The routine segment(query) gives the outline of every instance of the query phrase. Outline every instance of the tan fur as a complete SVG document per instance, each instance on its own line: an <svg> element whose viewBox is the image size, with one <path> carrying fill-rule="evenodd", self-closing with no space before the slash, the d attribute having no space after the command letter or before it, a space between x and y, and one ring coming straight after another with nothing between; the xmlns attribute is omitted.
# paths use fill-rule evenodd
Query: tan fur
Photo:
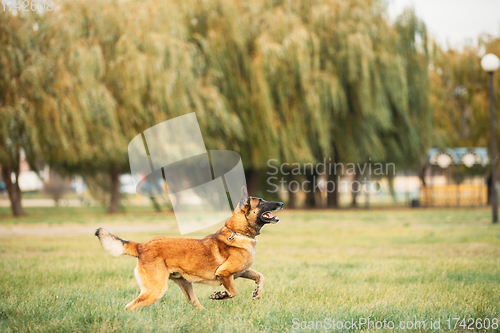
<svg viewBox="0 0 500 333"><path fill-rule="evenodd" d="M252 297L258 299L262 293L264 278L262 274L250 269L254 259L257 240L247 236L257 236L262 225L258 226L258 207L260 198L246 198L246 205L242 194L242 200L231 217L219 231L202 239L158 237L144 243L126 242L102 229L98 229L96 233L105 249L112 254L126 254L138 257L138 264L135 272L136 278L141 289L140 295L126 306L127 309L134 310L152 304L162 297L167 289L167 280L171 279L181 288L187 300L199 309L203 308L193 291L192 283L200 283L212 285L223 285L226 291L213 293L210 299L223 299L235 297L237 292L234 282L235 277L240 277L253 280L258 285ZM231 232L240 233L244 235L235 235ZM232 234L234 239L228 240Z"/></svg>

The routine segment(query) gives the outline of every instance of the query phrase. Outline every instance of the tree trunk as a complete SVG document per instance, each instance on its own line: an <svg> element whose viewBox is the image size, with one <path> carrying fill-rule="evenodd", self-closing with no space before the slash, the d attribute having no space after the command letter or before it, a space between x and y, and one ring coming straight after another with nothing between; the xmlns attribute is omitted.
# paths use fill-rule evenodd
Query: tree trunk
<svg viewBox="0 0 500 333"><path fill-rule="evenodd" d="M247 186L248 194L251 196L257 196L257 194L258 186L261 174L261 170L259 170L251 169L247 171Z"/></svg>
<svg viewBox="0 0 500 333"><path fill-rule="evenodd" d="M370 188L369 188L371 184L371 180L370 175L368 175L368 179L366 183L365 184L365 204L364 208L367 210L370 209Z"/></svg>
<svg viewBox="0 0 500 333"><path fill-rule="evenodd" d="M334 188L331 192L327 191L327 208L334 209L339 208L339 197L340 197L338 177L341 176L336 174L336 168L334 167L331 171L329 168L328 172L327 181L333 182ZM333 141L331 145L332 152L331 157L334 166L340 159L338 155L338 148L337 150L336 145Z"/></svg>
<svg viewBox="0 0 500 333"><path fill-rule="evenodd" d="M424 163L419 166L418 174L420 179L421 179L422 184L422 187L426 187L425 177L427 169L427 163Z"/></svg>
<svg viewBox="0 0 500 333"><path fill-rule="evenodd" d="M16 183L13 183L11 176L12 171L10 167L2 166L2 176L6 186L8 194L11 204L11 209L14 216L20 216L25 215L22 205L21 201L22 195L21 191L19 187L19 173L20 171L18 166L15 170Z"/></svg>
<svg viewBox="0 0 500 333"><path fill-rule="evenodd" d="M288 188L288 198L287 209L295 209L296 207L296 192L290 190L290 188ZM294 181L296 177L295 176L295 175L290 174L287 176L288 180L288 184L290 184L290 182Z"/></svg>
<svg viewBox="0 0 500 333"><path fill-rule="evenodd" d="M116 164L112 163L111 165L110 172L110 183L111 181L110 192L111 197L110 200L109 213L114 214L118 213L119 211L119 204L120 194L119 190L120 186L119 178L120 174L120 169Z"/></svg>
<svg viewBox="0 0 500 333"><path fill-rule="evenodd" d="M337 175L333 172L332 172L328 174L328 181L332 181L335 185L335 187L333 191L329 192L327 192L327 207L333 209L335 209L339 207L339 192L338 185L339 187Z"/></svg>
<svg viewBox="0 0 500 333"><path fill-rule="evenodd" d="M360 180L360 174L358 173L356 173L353 178L354 183L352 185L351 197L352 197L351 203L351 207L353 208L357 208L358 207L357 203L357 199L360 189L359 178Z"/></svg>
<svg viewBox="0 0 500 333"><path fill-rule="evenodd" d="M387 176L389 191L392 198L393 203L395 204L397 203L397 199L396 194L394 187L394 176L390 175Z"/></svg>
<svg viewBox="0 0 500 333"><path fill-rule="evenodd" d="M309 209L313 209L316 208L316 202L314 188L313 182L314 180L314 175L306 174L306 178L309 182L308 189L306 189L310 192L306 192L305 207Z"/></svg>
<svg viewBox="0 0 500 333"><path fill-rule="evenodd" d="M155 197L150 197L151 202L156 212L161 212L162 210L161 206L157 201Z"/></svg>
<svg viewBox="0 0 500 333"><path fill-rule="evenodd" d="M492 195L492 181L491 172L490 172L487 177L486 184L487 182L487 205L491 205L492 203L492 199L491 201Z"/></svg>

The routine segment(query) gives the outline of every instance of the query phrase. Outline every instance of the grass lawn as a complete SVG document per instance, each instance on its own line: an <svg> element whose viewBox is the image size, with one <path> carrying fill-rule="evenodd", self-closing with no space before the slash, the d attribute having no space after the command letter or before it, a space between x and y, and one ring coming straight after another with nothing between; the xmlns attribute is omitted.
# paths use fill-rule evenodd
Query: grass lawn
<svg viewBox="0 0 500 333"><path fill-rule="evenodd" d="M170 281L166 295L156 304L136 312L124 311L124 306L138 295L139 289L133 274L137 259L126 256L115 258L105 252L92 234L72 233L7 235L1 231L14 228L46 228L79 225L90 227L106 226L110 231L123 225L166 225L172 227L166 232L117 233L123 238L144 241L159 235L175 236L179 234L173 216L141 210L130 210L125 214L111 217L94 208L62 208L26 209L30 216L20 219L11 219L7 208L0 209L0 331L4 332L33 331L56 332L206 332L291 331L294 327L314 325L321 332L330 319L359 322L360 318L395 323L397 332L437 331L430 328L430 321L440 320L441 329L446 328L450 318L500 318L500 226L490 225L490 210L435 210L311 211L281 212L279 224L265 227L259 239L255 261L252 267L266 276L262 300L251 300L254 283L249 280L236 279L239 296L230 300L212 301L207 297L219 287L195 285L195 292L207 311L197 311L189 305L176 285ZM408 322L416 326L415 321L425 321L425 328L410 329ZM402 320L408 329L397 329ZM202 237L205 233L199 232L189 237ZM316 321L322 321L322 329ZM458 325L456 331L464 331Z"/></svg>

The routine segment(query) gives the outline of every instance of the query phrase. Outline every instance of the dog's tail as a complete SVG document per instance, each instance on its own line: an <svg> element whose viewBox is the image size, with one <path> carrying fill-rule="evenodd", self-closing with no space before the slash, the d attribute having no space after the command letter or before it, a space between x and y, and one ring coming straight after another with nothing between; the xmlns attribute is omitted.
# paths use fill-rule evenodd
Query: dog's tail
<svg viewBox="0 0 500 333"><path fill-rule="evenodd" d="M137 257L139 256L138 251L138 243L131 241L126 241L110 233L106 230L102 228L98 228L95 233L104 249L112 255L117 256L124 254L132 256Z"/></svg>

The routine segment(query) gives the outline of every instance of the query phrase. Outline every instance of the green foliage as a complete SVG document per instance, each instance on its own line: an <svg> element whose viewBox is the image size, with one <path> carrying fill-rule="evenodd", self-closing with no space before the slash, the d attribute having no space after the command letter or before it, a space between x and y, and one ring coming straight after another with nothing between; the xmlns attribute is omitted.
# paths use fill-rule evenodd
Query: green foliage
<svg viewBox="0 0 500 333"><path fill-rule="evenodd" d="M187 1L180 4L173 1L88 1L66 1L54 12L19 14L1 13L8 19L3 29L12 36L2 38L9 51L4 57L3 66L13 72L2 80L4 86L17 75L24 84L23 89L9 92L11 97L4 97L3 115L11 108L26 108L31 140L47 162L75 166L83 165L86 171L95 163L100 169L112 163L126 164L126 143L138 133L159 122L192 111L196 111L209 147L252 152L244 158L246 167L262 168L271 157L288 162L314 161L331 154L333 142L343 160L355 161L393 159L417 159L427 141L420 136L429 126L429 110L427 100L426 51L417 49L426 43L425 28L412 13L405 13L394 29L385 17L385 8L377 1L353 1L319 0L307 3L273 2ZM6 66L17 56L19 67ZM21 95L26 106L20 107ZM29 28L36 22L38 29Z"/></svg>
<svg viewBox="0 0 500 333"><path fill-rule="evenodd" d="M34 107L33 100L39 97L40 91L35 89L34 82L39 81L38 86L42 85L47 78L43 75L48 73L49 65L42 53L45 47L40 43L33 43L36 34L35 29L38 15L34 14L19 16L14 16L9 13L1 12L0 17L0 45L1 49L0 56L0 164L14 168L19 166L19 150L24 149L27 155L28 161L33 162L39 149L36 139L38 127L34 123L31 117Z"/></svg>
<svg viewBox="0 0 500 333"><path fill-rule="evenodd" d="M424 45L427 38L424 25L410 12L406 13L394 29L384 17L385 9L378 1L356 1L350 2L326 0L322 1L270 3L265 1L242 5L233 4L226 1L203 2L191 1L185 6L191 10L188 16L192 36L202 48L207 61L206 75L226 98L232 110L236 110L245 130L244 141L238 144L239 149L252 150L252 156L245 157L245 165L261 169L271 157L283 162L314 162L332 154L332 143L337 147L340 161L388 160L413 167L429 144L423 136L429 131L431 123L428 99L427 64L427 51L415 48L419 38Z"/></svg>
<svg viewBox="0 0 500 333"><path fill-rule="evenodd" d="M432 64L430 72L431 82L431 100L434 111L434 122L435 134L433 140L438 147L489 147L490 134L489 95L489 89L488 74L482 70L480 63L484 53L493 53L500 56L500 39L485 35L478 39L477 43L465 45L460 49L449 48L444 49L437 45L433 45L432 52ZM500 76L497 72L494 76L495 95L500 97ZM496 101L496 110L500 110L500 102L497 96ZM500 130L497 125L497 140L500 139Z"/></svg>
<svg viewBox="0 0 500 333"><path fill-rule="evenodd" d="M87 0L83 1L60 1L52 12L2 12L0 38L3 51L0 56L0 115L2 130L0 137L0 164L16 160L13 153L23 146L32 164L42 161L67 172L94 177L115 167L123 171L128 169L127 145L134 136L159 122L190 112L196 112L208 148L240 151L245 167L257 170L266 167L269 158L288 163L316 162L335 154L336 162L390 162L404 168L414 168L429 145L431 118L429 103L427 38L424 24L411 12L404 13L394 26L386 17L386 8L377 0L254 1L200 0L175 1L155 0Z"/></svg>

